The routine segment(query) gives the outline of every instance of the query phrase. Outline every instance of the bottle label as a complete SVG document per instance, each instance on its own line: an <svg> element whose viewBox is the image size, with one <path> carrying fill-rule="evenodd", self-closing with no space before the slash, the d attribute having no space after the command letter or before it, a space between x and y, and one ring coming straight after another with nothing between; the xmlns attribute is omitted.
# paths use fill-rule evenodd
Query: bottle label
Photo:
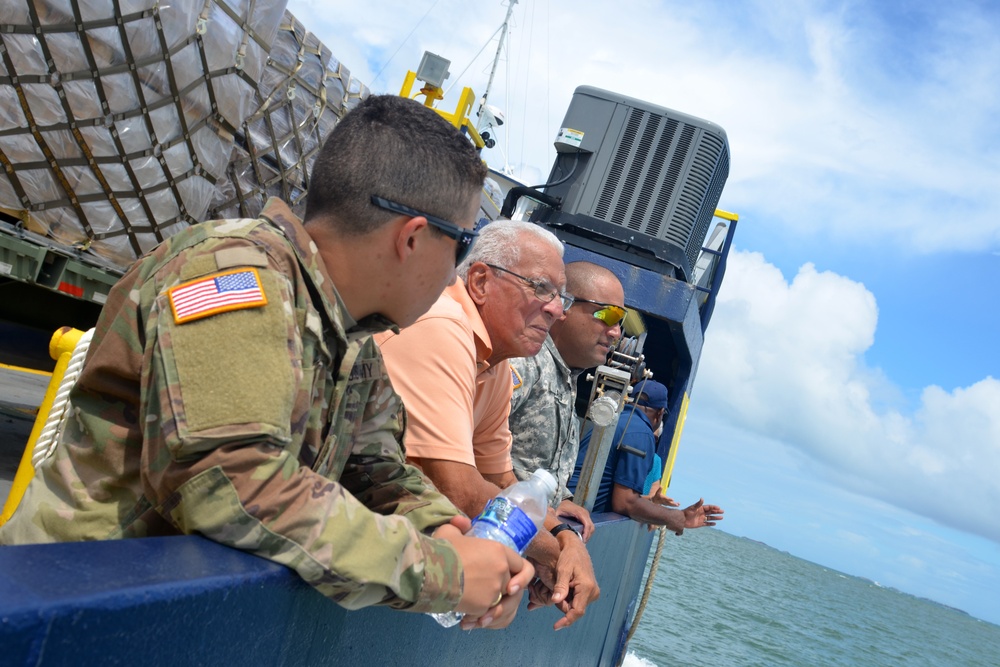
<svg viewBox="0 0 1000 667"><path fill-rule="evenodd" d="M490 501L479 516L475 518L474 523L482 522L490 524L503 531L516 546L518 553L522 553L537 531L537 527L527 514L508 499L503 497L497 497Z"/></svg>

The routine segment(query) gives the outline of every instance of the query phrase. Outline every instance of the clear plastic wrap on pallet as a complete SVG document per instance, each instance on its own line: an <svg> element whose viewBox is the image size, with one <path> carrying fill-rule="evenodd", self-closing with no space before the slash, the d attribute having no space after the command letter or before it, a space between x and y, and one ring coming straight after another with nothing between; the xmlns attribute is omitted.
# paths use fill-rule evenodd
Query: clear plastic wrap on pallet
<svg viewBox="0 0 1000 667"><path fill-rule="evenodd" d="M308 185L307 176L323 140L339 119L369 93L365 85L351 78L350 73L313 34L309 33L295 17L286 12L272 47L269 60L258 86L254 110L245 120L233 151L226 184L221 183L209 213L210 217L256 217L269 196L282 197L299 216L304 213L304 200Z"/></svg>
<svg viewBox="0 0 1000 667"><path fill-rule="evenodd" d="M236 135L256 106L256 84L264 78L267 57L284 12L286 0L56 0L2 0L0 10L0 209L58 242L90 250L123 267L171 233L204 218L220 184L225 182Z"/></svg>

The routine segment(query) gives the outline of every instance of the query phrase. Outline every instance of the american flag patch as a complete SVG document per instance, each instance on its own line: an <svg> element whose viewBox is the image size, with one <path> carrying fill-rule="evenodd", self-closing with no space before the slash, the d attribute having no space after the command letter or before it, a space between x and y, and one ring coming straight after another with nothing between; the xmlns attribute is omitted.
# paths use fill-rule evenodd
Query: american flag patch
<svg viewBox="0 0 1000 667"><path fill-rule="evenodd" d="M176 324L180 324L223 312L263 306L268 303L262 288L257 270L250 268L216 274L169 288L168 293Z"/></svg>
<svg viewBox="0 0 1000 667"><path fill-rule="evenodd" d="M518 389L522 386L523 382L521 377L516 369L512 365L510 368L511 372L512 386L513 389Z"/></svg>

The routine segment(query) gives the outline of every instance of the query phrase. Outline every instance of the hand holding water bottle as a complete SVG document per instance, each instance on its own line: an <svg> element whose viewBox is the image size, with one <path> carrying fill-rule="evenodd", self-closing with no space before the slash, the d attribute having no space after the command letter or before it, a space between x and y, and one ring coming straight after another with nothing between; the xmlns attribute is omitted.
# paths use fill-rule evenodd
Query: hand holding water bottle
<svg viewBox="0 0 1000 667"><path fill-rule="evenodd" d="M464 579L463 598L456 609L455 620L460 620L463 629L483 628L500 629L507 627L515 616L523 591L527 589L535 574L532 564L504 545L463 534L469 532L472 523L466 516L455 516L448 525L438 527L433 536L445 539L451 543L463 564Z"/></svg>
<svg viewBox="0 0 1000 667"><path fill-rule="evenodd" d="M475 518L466 537L487 539L495 544L479 542L474 548L483 548L488 544L493 550L501 544L520 555L543 524L548 506L548 500L556 490L556 481L549 472L539 469L529 479L512 485L502 490L499 495L488 503L481 514ZM469 612L469 617L464 618L466 611L461 605L453 612L432 615L442 626L451 627L461 621L463 628L482 627L503 628L512 621L520 601L520 592L526 589L534 575L534 569L525 560L524 568L517 572L505 586L494 591L495 597L490 609L480 618L475 617L476 611ZM465 580L466 592L470 587L469 572L466 568ZM530 576L524 576L527 569L531 569ZM508 602L504 600L505 596L512 596Z"/></svg>

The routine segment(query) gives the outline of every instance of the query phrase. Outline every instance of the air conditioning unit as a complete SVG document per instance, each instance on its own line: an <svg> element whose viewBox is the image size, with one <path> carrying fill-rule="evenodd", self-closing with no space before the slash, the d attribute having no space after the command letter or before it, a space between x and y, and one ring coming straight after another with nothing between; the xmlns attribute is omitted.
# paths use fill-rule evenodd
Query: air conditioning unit
<svg viewBox="0 0 1000 667"><path fill-rule="evenodd" d="M556 142L558 154L544 193L562 200L560 208L541 213L538 221L548 225L568 242L586 246L605 246L596 250L689 281L729 172L729 147L726 132L716 124L666 108L585 85L576 89Z"/></svg>

